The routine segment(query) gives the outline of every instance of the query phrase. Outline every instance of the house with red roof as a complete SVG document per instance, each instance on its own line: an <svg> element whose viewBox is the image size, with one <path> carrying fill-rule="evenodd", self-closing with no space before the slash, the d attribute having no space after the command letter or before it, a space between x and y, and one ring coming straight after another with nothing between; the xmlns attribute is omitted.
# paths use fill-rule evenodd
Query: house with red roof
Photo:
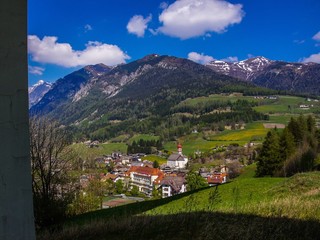
<svg viewBox="0 0 320 240"><path fill-rule="evenodd" d="M126 174L130 179L129 185L130 187L135 186L139 187L139 191L147 195L151 195L152 191L155 186L156 189L159 185L164 176L164 174L160 169L151 167L139 166L132 166Z"/></svg>

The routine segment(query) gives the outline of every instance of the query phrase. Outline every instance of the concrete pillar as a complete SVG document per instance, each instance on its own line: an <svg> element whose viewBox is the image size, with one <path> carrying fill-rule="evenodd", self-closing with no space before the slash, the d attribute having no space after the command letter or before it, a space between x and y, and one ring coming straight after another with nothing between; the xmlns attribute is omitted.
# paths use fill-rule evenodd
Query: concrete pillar
<svg viewBox="0 0 320 240"><path fill-rule="evenodd" d="M28 115L27 68L27 0L1 0L0 3L0 240L35 240L35 235L33 213L29 150Z"/></svg>

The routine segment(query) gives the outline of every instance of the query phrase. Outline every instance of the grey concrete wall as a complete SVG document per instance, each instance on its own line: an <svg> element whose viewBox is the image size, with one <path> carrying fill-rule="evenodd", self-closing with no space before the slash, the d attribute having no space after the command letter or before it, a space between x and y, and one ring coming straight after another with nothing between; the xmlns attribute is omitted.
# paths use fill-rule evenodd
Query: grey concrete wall
<svg viewBox="0 0 320 240"><path fill-rule="evenodd" d="M0 240L31 240L35 239L32 199L31 180L29 154L28 118L27 67L27 0L1 0L0 3Z"/></svg>

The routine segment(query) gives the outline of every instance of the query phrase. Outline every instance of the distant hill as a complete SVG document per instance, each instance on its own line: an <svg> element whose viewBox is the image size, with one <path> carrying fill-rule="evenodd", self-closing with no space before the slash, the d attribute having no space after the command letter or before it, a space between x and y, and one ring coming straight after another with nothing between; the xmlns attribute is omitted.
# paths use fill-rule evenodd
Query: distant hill
<svg viewBox="0 0 320 240"><path fill-rule="evenodd" d="M320 64L312 63L291 63L280 61L275 61L267 59L263 57L257 57L237 62L212 61L206 65L206 66L215 71L230 76L235 77L248 82L251 82L259 86L279 90L289 91L295 93L305 93L309 94L320 95Z"/></svg>

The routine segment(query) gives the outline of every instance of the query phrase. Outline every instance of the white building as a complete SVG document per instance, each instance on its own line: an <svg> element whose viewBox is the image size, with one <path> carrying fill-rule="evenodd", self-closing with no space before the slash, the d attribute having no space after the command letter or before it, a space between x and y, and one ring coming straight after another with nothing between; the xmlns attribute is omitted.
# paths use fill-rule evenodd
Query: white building
<svg viewBox="0 0 320 240"><path fill-rule="evenodd" d="M163 198L169 197L174 195L186 192L186 181L184 177L178 176L165 176L163 180L161 181L162 197Z"/></svg>
<svg viewBox="0 0 320 240"><path fill-rule="evenodd" d="M174 153L170 155L167 161L167 165L171 168L182 169L182 168L186 168L186 166L188 162L188 158L182 154L182 145L180 144L177 145L178 153Z"/></svg>
<svg viewBox="0 0 320 240"><path fill-rule="evenodd" d="M127 173L127 176L131 177L130 178L130 187L135 186L139 187L139 191L148 195L151 195L153 188L158 186L164 175L162 171L160 169L148 167L138 167L132 166Z"/></svg>

